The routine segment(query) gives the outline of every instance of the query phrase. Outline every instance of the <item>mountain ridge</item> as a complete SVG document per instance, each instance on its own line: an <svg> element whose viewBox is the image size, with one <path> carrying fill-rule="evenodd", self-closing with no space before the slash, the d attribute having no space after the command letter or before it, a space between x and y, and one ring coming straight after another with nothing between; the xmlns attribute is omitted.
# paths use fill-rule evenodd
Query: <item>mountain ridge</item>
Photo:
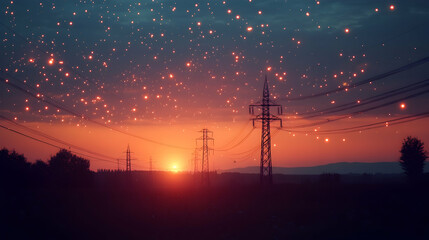
<svg viewBox="0 0 429 240"><path fill-rule="evenodd" d="M273 167L273 174L289 174L293 175L312 174L334 173L343 174L398 174L403 173L403 171L399 163L400 162L338 162L336 163L332 163L307 167ZM234 168L220 171L220 172L227 173L235 172L242 173L259 173L259 166L247 166L249 167L238 168ZM424 172L429 172L429 168L426 164Z"/></svg>

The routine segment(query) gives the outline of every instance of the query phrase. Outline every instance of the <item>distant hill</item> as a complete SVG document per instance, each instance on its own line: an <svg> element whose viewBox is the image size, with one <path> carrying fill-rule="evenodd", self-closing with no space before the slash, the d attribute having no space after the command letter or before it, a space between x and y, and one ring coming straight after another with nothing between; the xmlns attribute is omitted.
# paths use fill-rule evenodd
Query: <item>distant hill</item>
<svg viewBox="0 0 429 240"><path fill-rule="evenodd" d="M377 162L373 163L355 162L340 162L336 163L329 164L310 167L273 167L273 174L285 174L298 175L330 173L347 174L365 174L363 173L374 174L380 173L383 174L393 174L404 173L400 166L398 162ZM253 173L259 173L259 166L250 166L243 168L236 168L220 171L223 172ZM425 172L429 172L429 168L426 164Z"/></svg>

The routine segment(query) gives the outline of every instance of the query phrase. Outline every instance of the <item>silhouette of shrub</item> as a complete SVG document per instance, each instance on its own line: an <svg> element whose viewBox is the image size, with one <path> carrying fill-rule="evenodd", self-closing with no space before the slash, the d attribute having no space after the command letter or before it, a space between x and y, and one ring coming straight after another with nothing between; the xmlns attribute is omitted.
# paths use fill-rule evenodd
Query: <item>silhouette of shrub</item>
<svg viewBox="0 0 429 240"><path fill-rule="evenodd" d="M399 161L402 168L407 176L412 179L418 178L422 175L424 167L424 163L427 158L426 152L424 149L424 143L420 140L414 137L410 136L403 140L401 151L400 149L401 156Z"/></svg>

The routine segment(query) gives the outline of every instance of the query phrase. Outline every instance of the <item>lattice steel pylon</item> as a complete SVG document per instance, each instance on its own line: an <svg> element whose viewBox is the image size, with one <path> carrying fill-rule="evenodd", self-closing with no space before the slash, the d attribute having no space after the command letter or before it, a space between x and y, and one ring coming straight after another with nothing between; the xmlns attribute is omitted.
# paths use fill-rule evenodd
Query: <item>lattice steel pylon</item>
<svg viewBox="0 0 429 240"><path fill-rule="evenodd" d="M202 184L209 185L209 177L210 173L209 168L209 151L213 151L213 148L209 148L209 141L214 141L213 136L213 132L208 130L209 129L203 129L203 130L199 132L202 132L203 136L197 139L197 143L199 139L200 140L202 141L202 147L200 148L202 151L201 168ZM209 134L211 135L209 138Z"/></svg>
<svg viewBox="0 0 429 240"><path fill-rule="evenodd" d="M270 113L270 108L274 107L278 109L277 110L278 115L282 115L282 106L271 101L269 91L267 77L266 75L265 78L262 101L255 104L249 105L249 113L255 118L252 118L253 122L253 126L255 127L255 121L261 121L262 125L261 146L260 172L260 180L262 184L272 184L272 167L271 148L271 144L270 123L273 121L280 121L280 127L282 127L282 119L277 116ZM261 113L255 116L254 109L256 108L261 109Z"/></svg>
<svg viewBox="0 0 429 240"><path fill-rule="evenodd" d="M197 174L198 170L198 148L195 148L194 152L193 163L194 167L193 165L193 173L196 174Z"/></svg>
<svg viewBox="0 0 429 240"><path fill-rule="evenodd" d="M126 171L129 172L131 171L131 155L130 148L129 144L128 144L126 152Z"/></svg>

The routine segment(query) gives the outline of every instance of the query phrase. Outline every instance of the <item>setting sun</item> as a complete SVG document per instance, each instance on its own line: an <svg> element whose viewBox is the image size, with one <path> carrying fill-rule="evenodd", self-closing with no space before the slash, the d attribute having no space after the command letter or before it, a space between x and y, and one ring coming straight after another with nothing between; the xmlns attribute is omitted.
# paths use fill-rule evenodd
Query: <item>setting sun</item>
<svg viewBox="0 0 429 240"><path fill-rule="evenodd" d="M177 164L173 164L171 168L171 171L175 173L179 172L179 169Z"/></svg>

